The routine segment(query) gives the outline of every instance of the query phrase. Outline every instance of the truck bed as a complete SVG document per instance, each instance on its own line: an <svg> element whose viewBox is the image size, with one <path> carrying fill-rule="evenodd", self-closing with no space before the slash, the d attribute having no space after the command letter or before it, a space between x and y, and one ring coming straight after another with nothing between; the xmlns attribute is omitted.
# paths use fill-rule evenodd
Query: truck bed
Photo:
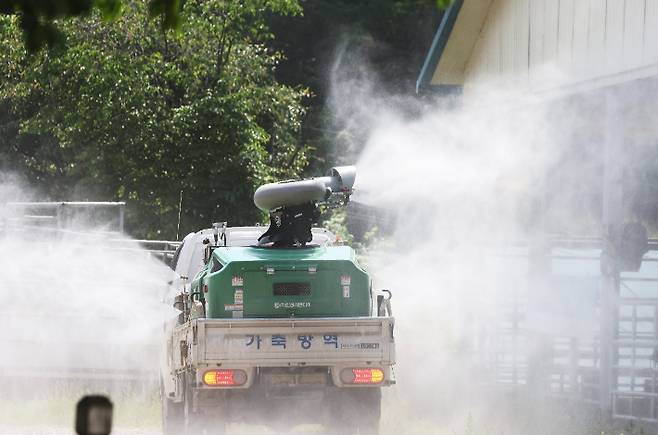
<svg viewBox="0 0 658 435"><path fill-rule="evenodd" d="M331 372L335 383L341 383L337 376L341 369L348 367L379 367L385 372L385 386L393 383L390 367L396 362L393 335L394 321L393 317L349 317L345 318L284 318L240 319L195 319L175 328L171 345L174 372L195 370L201 372L207 368L238 368L248 372L250 380L243 388L251 386L257 368L280 367L325 367Z"/></svg>
<svg viewBox="0 0 658 435"><path fill-rule="evenodd" d="M176 328L174 335L178 341L187 343L187 358L174 358L175 368L183 368L188 365L211 364L243 364L261 366L320 365L337 362L359 362L370 361L390 365L394 364L395 358L392 334L395 319L388 317L353 317L348 318L248 319L196 319Z"/></svg>

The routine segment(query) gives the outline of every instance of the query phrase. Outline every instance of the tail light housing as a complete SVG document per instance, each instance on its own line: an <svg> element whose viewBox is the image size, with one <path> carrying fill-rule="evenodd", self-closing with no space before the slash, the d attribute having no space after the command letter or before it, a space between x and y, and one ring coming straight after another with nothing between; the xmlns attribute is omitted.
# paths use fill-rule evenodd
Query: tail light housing
<svg viewBox="0 0 658 435"><path fill-rule="evenodd" d="M245 384L247 380L247 375L245 371L237 369L221 369L219 370L209 370L204 373L202 379L205 385L213 387L223 387L240 386Z"/></svg>
<svg viewBox="0 0 658 435"><path fill-rule="evenodd" d="M384 373L382 369L378 368L348 368L342 370L340 373L340 378L343 383L348 384L373 385L382 383L384 380Z"/></svg>

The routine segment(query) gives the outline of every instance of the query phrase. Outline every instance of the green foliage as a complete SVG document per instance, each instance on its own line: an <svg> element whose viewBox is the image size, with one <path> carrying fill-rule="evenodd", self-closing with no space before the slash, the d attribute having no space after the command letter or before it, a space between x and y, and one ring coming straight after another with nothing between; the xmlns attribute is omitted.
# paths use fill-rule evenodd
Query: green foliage
<svg viewBox="0 0 658 435"><path fill-rule="evenodd" d="M52 46L62 42L63 34L54 22L58 19L84 16L94 11L100 13L105 20L116 19L121 13L124 8L124 3L130 0L47 0L43 1L9 0L3 0L0 4L0 14L20 16L19 25L22 30L25 44L30 52L36 51L45 45ZM152 18L160 18L162 30L179 29L182 21L182 10L186 0L149 0L149 11ZM395 0L396 8L417 8L422 11L425 1L413 0ZM282 5L286 8L290 8L289 1L274 0L267 5L274 11ZM383 4L376 2L370 6L376 16L377 10L387 10L390 2L386 0ZM439 9L446 9L454 0L434 0ZM231 3L248 8L252 6L247 2L235 1L225 1L227 7ZM371 3L367 2L353 2L357 9L365 3ZM345 6L342 1L337 1L338 6Z"/></svg>
<svg viewBox="0 0 658 435"><path fill-rule="evenodd" d="M94 11L100 13L105 20L112 20L118 18L124 8L124 0L49 0L45 1L3 0L0 4L0 14L15 15L19 17L19 25L22 30L26 47L31 53L47 45L51 47L62 42L64 38L62 33L55 23L57 19L85 16ZM270 11L277 13L288 13L293 12L300 7L295 3L288 0L279 0L254 2L250 1L229 1L223 0L222 9L227 10L232 9L239 14L233 14L233 18L238 18L233 24L239 24L239 18L256 12ZM182 11L186 0L149 0L149 13L152 18L160 18L162 30L174 29L179 31L182 20Z"/></svg>
<svg viewBox="0 0 658 435"><path fill-rule="evenodd" d="M323 227L329 230L336 236L337 240L344 242L351 246L353 242L353 238L347 228L346 219L346 211L342 208L331 210L331 211L323 222Z"/></svg>
<svg viewBox="0 0 658 435"><path fill-rule="evenodd" d="M108 23L97 12L87 18L61 24L66 46L29 55L22 45L17 17L0 18L0 70L4 79L0 84L0 160L10 169L19 168L53 198L128 200L128 226L136 236L174 237L177 222L179 195L183 191L182 234L221 219L247 224L263 219L252 203L252 193L260 183L299 176L307 163L307 148L297 140L304 112L301 102L307 90L279 84L273 76L282 55L264 46L270 35L263 17L267 14L296 14L301 9L293 0L186 1L183 13L186 18L177 37L149 19L149 6L143 2L129 3L118 20Z"/></svg>
<svg viewBox="0 0 658 435"><path fill-rule="evenodd" d="M378 238L379 234L379 229L375 226L371 227L363 236L360 240L356 240L349 230L347 224L347 212L345 208L338 208L330 211L322 222L322 226L336 235L338 241L342 242L354 248L359 256L359 260L362 264L366 264L368 250L378 246L382 241Z"/></svg>
<svg viewBox="0 0 658 435"><path fill-rule="evenodd" d="M15 15L19 17L19 25L22 31L25 44L30 53L36 51L45 45L52 46L59 44L63 41L64 35L55 23L57 19L85 16L94 11L100 13L105 20L112 20L119 16L123 8L123 0L48 0L44 1L4 0L0 3L0 14ZM149 10L152 18L161 17L162 29L178 29L180 25L182 4L181 0L150 0Z"/></svg>

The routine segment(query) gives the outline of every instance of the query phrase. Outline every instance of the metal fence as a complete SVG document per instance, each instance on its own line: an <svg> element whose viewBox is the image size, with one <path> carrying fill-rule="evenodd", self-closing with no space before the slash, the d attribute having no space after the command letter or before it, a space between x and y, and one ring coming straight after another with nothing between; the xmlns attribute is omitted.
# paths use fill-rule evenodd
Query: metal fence
<svg viewBox="0 0 658 435"><path fill-rule="evenodd" d="M3 332L0 344L7 351L0 358L0 376L4 382L20 382L26 378L50 380L43 385L55 382L135 383L153 385L157 380L159 345L157 337L148 337L132 342L122 335L125 331L126 315L132 325L140 323L132 314L117 312L91 316L87 312L60 310L34 310L12 300L0 307L0 328ZM0 209L0 234L48 250L48 246L66 240L66 246L96 246L103 251L120 252L122 258L134 259L151 256L168 264L181 242L164 240L138 240L129 238L124 232L125 202L30 202L26 203L8 203L4 209ZM140 292L148 291L153 293L154 289L137 288L135 284L125 280L117 270L116 279L111 282L96 281L91 284L74 275L65 277L66 286L81 287L92 285L100 292L111 293L119 285L135 297L135 304L139 304ZM13 282L5 276L1 284L8 294L14 295L13 289L29 292L39 299L39 292L47 293L51 291L40 276L38 280L28 274ZM93 334L103 330L103 337ZM35 239L39 241L38 245L30 243ZM88 252L83 249L75 252ZM163 277L162 286L166 284Z"/></svg>
<svg viewBox="0 0 658 435"><path fill-rule="evenodd" d="M125 202L63 202L10 202L5 204L7 211L0 219L0 230L28 233L42 234L47 233L54 236L65 235L84 237L101 237L109 249L144 252L168 262L181 242L177 241L133 239L126 236L125 229Z"/></svg>
<svg viewBox="0 0 658 435"><path fill-rule="evenodd" d="M609 376L612 387L610 399L613 419L639 421L658 426L658 251L653 240L651 250L645 256L640 271L621 274L618 294L615 300L615 324L613 342L612 368L610 373L604 373L601 368L601 351L599 330L600 314L600 300L593 300L590 307L583 307L583 313L589 310L594 313L591 322L595 327L586 333L565 334L537 330L533 325L533 314L530 301L541 284L528 270L527 288L515 288L503 294L504 300L500 305L503 313L485 328L486 334L481 338L477 356L483 372L488 374L488 381L502 388L530 389L537 394L563 399L575 400L585 404L598 406L602 401L600 394L601 376ZM563 248L549 251L547 276L549 280L565 270L570 271L557 281L562 284L574 281L563 293L584 291L579 286L586 279L600 287L602 278L597 270L600 266L600 250L592 239L576 239L561 241L562 246L569 246L569 255L565 255ZM527 260L527 251L521 250L517 257ZM587 276L573 276L568 274L584 270ZM560 292L555 290L554 297L560 297Z"/></svg>
<svg viewBox="0 0 658 435"><path fill-rule="evenodd" d="M8 220L7 224L28 228L49 228L62 229L71 228L74 220L83 217L87 219L93 216L97 216L104 212L108 212L102 222L111 225L107 232L114 232L120 234L124 233L125 213L126 202L9 202L5 204L9 212L5 218Z"/></svg>

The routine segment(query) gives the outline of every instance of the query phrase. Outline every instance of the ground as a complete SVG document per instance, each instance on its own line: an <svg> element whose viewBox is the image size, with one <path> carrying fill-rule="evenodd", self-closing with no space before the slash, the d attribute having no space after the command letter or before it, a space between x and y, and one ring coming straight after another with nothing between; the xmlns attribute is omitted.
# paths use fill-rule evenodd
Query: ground
<svg viewBox="0 0 658 435"><path fill-rule="evenodd" d="M608 424L598 419L596 410L565 401L538 402L523 395L505 393L481 407L480 398L471 398L471 406L464 406L463 411L449 416L439 407L419 408L391 389L384 396L381 430L382 435L410 434L465 435L635 435L655 433L655 429L630 426L626 424ZM0 400L0 435L67 435L72 433L75 398L50 398L39 400ZM161 435L159 402L155 394L140 395L127 396L115 401L115 428L113 435ZM284 435L266 427L243 424L229 425L229 435ZM313 425L297 426L290 434L321 434L323 428Z"/></svg>

